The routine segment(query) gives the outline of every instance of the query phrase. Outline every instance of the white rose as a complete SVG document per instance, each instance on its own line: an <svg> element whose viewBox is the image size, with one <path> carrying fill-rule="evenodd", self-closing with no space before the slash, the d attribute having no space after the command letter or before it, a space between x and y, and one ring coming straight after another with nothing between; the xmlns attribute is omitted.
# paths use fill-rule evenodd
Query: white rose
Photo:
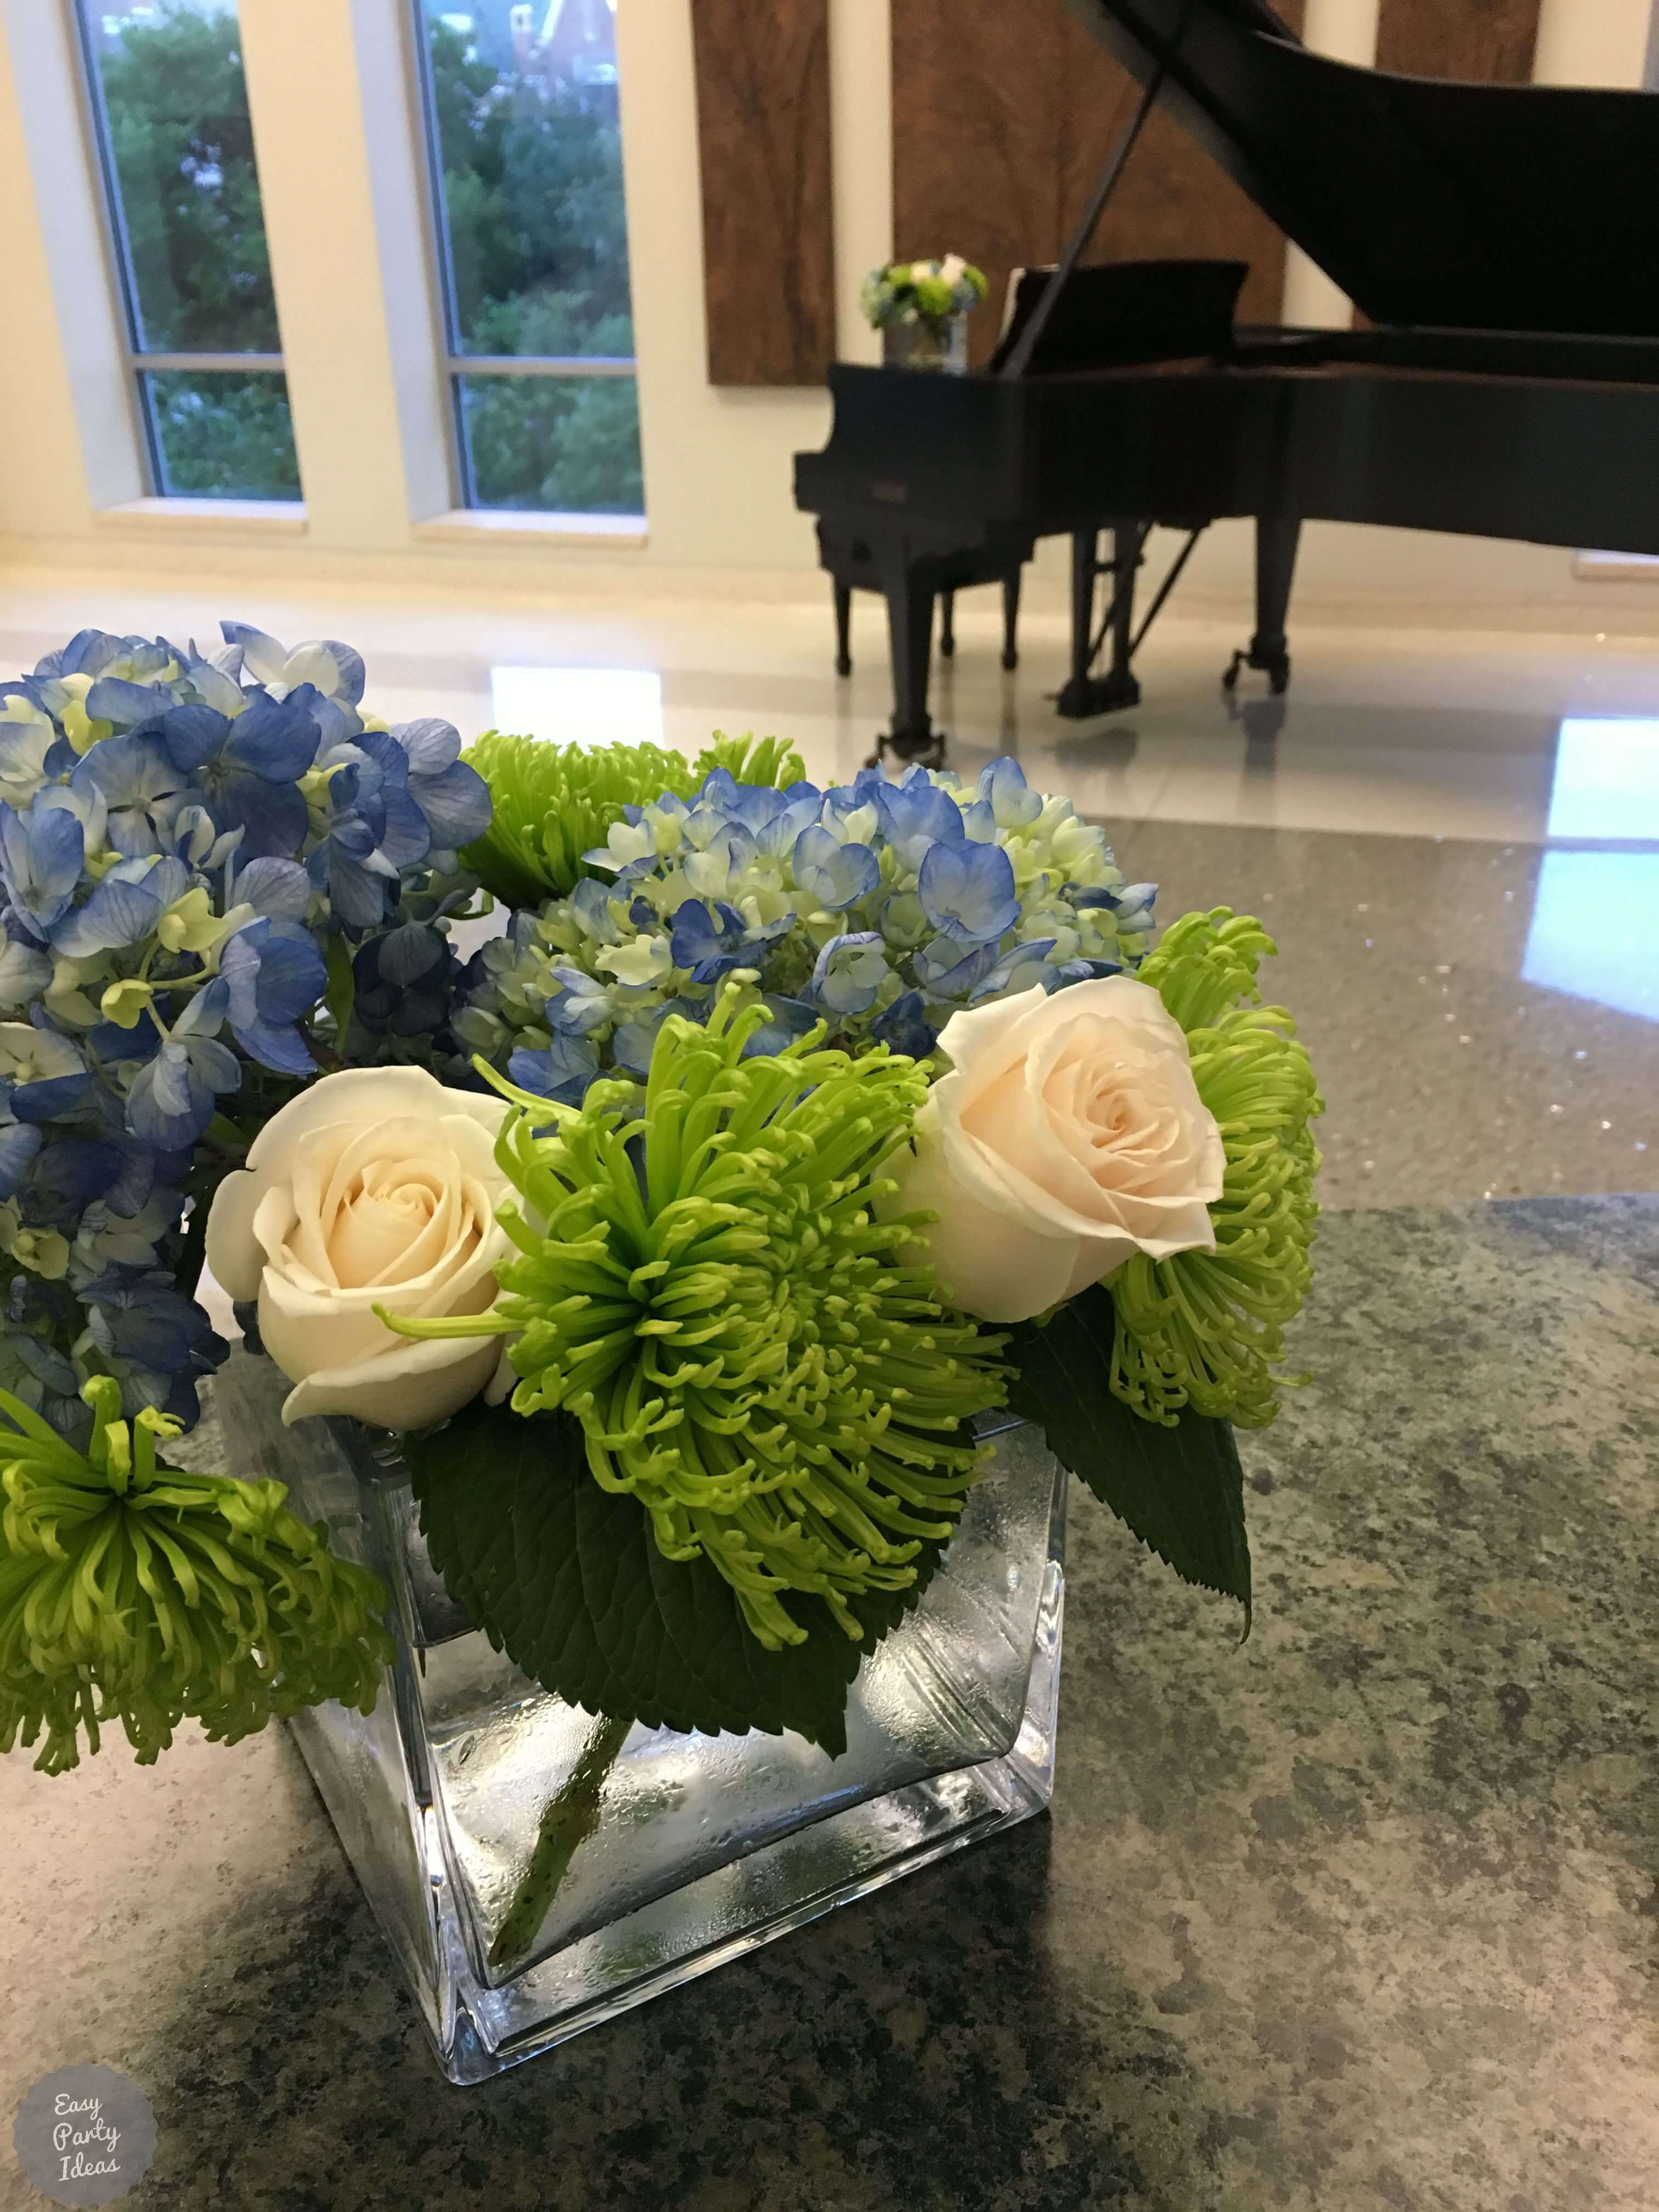
<svg viewBox="0 0 1659 2212"><path fill-rule="evenodd" d="M944 256L939 267L939 274L944 282L954 287L963 276L967 266L964 258L951 252Z"/></svg>
<svg viewBox="0 0 1659 2212"><path fill-rule="evenodd" d="M1197 1092L1185 1036L1153 989L1125 975L1084 981L1048 996L1032 991L951 1016L939 1040L952 1069L935 1083L915 1122L916 1150L896 1162L900 1194L884 1211L935 1210L940 1218L927 1232L928 1260L954 1304L987 1322L1012 1322L1030 1318L1094 1284L1138 1251L1156 1258L1215 1243L1207 1203L1221 1194L1225 1159L1219 1129Z"/></svg>
<svg viewBox="0 0 1659 2212"><path fill-rule="evenodd" d="M205 1245L210 1272L234 1300L257 1300L264 1348L295 1386L283 1405L284 1423L321 1413L347 1414L386 1429L422 1427L460 1408L492 1379L501 1346L496 1339L416 1341L390 1332L372 1311L377 1302L403 1315L433 1317L483 1312L496 1297L495 1268L513 1249L494 1212L508 1187L492 1155L506 1101L447 1088L422 1069L345 1071L319 1080L280 1111L257 1135L244 1170L227 1176L212 1200Z"/></svg>

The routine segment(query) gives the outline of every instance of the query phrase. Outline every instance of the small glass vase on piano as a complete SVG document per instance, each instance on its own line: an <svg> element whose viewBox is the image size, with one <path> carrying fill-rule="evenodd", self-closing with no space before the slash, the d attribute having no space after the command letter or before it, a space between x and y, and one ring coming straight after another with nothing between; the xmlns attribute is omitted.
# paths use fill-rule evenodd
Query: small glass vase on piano
<svg viewBox="0 0 1659 2212"><path fill-rule="evenodd" d="M956 254L948 254L938 259L892 263L870 272L862 289L862 306L868 322L882 332L884 364L888 368L964 374L968 366L967 322L969 314L985 300L988 287L983 273Z"/></svg>

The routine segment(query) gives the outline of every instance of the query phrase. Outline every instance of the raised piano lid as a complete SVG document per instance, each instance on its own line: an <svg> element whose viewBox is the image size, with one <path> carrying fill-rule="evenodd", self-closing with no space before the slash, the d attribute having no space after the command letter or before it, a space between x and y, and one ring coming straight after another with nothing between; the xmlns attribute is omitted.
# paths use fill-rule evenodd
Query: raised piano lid
<svg viewBox="0 0 1659 2212"><path fill-rule="evenodd" d="M1164 102L1226 172L1378 324L1473 330L1659 337L1659 96L1650 92L1467 84L1411 78L1352 67L1308 51L1261 0L1066 0L1073 13L1145 85L1165 64Z"/></svg>

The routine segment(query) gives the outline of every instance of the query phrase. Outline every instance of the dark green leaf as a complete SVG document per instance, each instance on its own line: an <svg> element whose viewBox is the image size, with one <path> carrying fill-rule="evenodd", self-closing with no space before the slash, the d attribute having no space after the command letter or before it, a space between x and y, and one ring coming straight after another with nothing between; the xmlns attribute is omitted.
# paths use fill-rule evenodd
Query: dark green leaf
<svg viewBox="0 0 1659 2212"><path fill-rule="evenodd" d="M1244 1518L1242 1473L1231 1424L1184 1410L1174 1429L1143 1419L1113 1394L1109 1386L1115 1316L1109 1291L1096 1286L1069 1303L1043 1328L1027 1323L1014 1329L1007 1357L1018 1372L1010 1393L1012 1408L1044 1430L1051 1449L1136 1534L1186 1580L1237 1599L1244 1607L1248 1631L1251 1602L1250 1560Z"/></svg>
<svg viewBox="0 0 1659 2212"><path fill-rule="evenodd" d="M794 1730L837 1756L846 1747L844 1706L861 1659L915 1605L945 1547L929 1544L918 1561L918 1581L905 1589L852 1601L866 1637L855 1645L819 1599L790 1599L789 1610L809 1634L805 1644L769 1653L746 1629L732 1589L704 1559L671 1563L657 1550L644 1510L630 1497L605 1492L589 1472L580 1425L563 1413L526 1418L477 1401L439 1431L404 1439L430 1555L450 1591L496 1646L545 1688L592 1713L701 1733Z"/></svg>
<svg viewBox="0 0 1659 2212"><path fill-rule="evenodd" d="M326 986L324 1002L333 1022L336 1042L343 1044L349 1028L355 1000L355 981L350 946L344 938L336 933L328 939L326 951Z"/></svg>

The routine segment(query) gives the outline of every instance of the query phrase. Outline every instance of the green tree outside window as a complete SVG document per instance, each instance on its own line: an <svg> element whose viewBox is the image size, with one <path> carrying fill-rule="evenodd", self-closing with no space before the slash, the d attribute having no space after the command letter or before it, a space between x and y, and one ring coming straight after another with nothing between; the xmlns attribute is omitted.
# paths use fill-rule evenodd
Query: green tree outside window
<svg viewBox="0 0 1659 2212"><path fill-rule="evenodd" d="M432 115L447 226L454 349L458 356L632 357L634 344L617 92L613 79L585 82L556 74L544 52L520 58L498 32L492 59L487 21L465 32L442 20L437 0L426 0ZM462 376L458 380L474 500L480 506L585 513L640 513L643 506L635 386L631 377Z"/></svg>
<svg viewBox="0 0 1659 2212"><path fill-rule="evenodd" d="M280 342L234 7L206 11L174 0L157 15L111 20L100 6L88 10L89 42L101 83L110 161L118 198L138 349L147 352L278 352ZM146 373L143 380L167 494L296 500L301 489L284 377L280 373L204 371Z"/></svg>

